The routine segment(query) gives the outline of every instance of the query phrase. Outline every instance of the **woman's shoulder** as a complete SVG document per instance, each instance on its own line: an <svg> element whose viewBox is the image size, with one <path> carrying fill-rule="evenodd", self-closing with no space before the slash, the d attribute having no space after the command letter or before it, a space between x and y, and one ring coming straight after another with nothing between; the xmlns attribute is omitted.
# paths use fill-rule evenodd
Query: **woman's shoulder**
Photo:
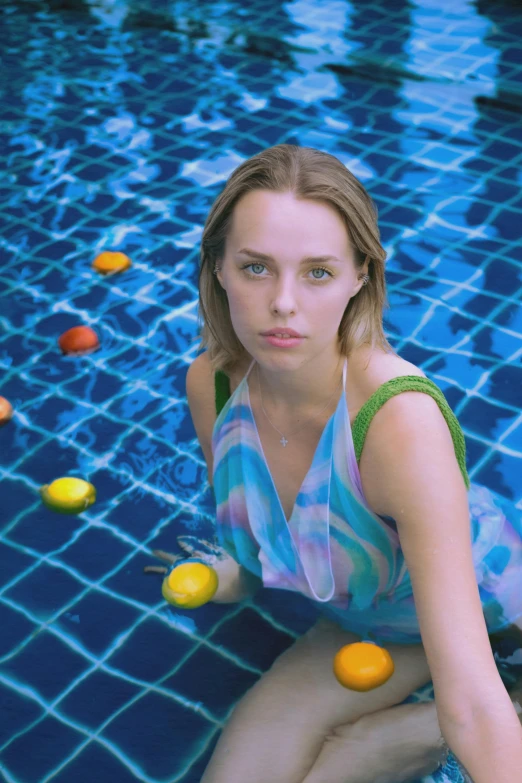
<svg viewBox="0 0 522 783"><path fill-rule="evenodd" d="M352 410L355 415L378 389L385 383L396 378L409 375L411 376L426 377L425 373L413 363L394 353L386 353L382 350L364 347L353 352L348 359L348 375L352 388Z"/></svg>

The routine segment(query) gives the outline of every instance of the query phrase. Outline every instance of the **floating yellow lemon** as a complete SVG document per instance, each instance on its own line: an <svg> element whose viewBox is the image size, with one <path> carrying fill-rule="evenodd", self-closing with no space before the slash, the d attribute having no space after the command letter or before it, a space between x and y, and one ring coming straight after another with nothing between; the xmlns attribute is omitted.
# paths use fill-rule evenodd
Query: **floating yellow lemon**
<svg viewBox="0 0 522 783"><path fill-rule="evenodd" d="M80 513L86 509L95 502L96 496L96 490L92 484L79 478L71 477L63 477L55 480L49 485L45 485L40 488L42 499L45 505L52 510L66 514L75 514Z"/></svg>
<svg viewBox="0 0 522 783"><path fill-rule="evenodd" d="M117 251L104 251L97 256L93 262L92 267L101 274L107 274L125 271L127 269L132 265L130 258L124 253Z"/></svg>
<svg viewBox="0 0 522 783"><path fill-rule="evenodd" d="M370 642L359 642L343 646L335 655L333 668L334 674L341 685L355 691L366 692L382 685L394 674L394 663L388 651Z"/></svg>
<svg viewBox="0 0 522 783"><path fill-rule="evenodd" d="M162 585L162 596L170 603L180 608L187 609L196 608L210 601L218 589L218 577L216 571L210 566L197 562L185 562L175 567L164 579Z"/></svg>

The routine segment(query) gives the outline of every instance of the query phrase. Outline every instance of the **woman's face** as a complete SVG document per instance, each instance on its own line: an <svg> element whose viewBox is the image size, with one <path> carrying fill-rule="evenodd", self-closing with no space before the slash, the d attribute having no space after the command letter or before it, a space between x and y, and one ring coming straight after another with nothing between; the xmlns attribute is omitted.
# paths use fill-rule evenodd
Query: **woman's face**
<svg viewBox="0 0 522 783"><path fill-rule="evenodd" d="M232 323L238 338L249 354L262 362L284 355L288 358L297 357L299 364L326 349L330 351L338 345L337 331L349 299L359 291L362 284L357 277L365 270L356 270L347 231L339 214L330 206L320 201L295 199L294 194L257 190L247 194L236 204L229 233L218 279L227 293ZM306 338L293 348L276 348L260 334L274 327L291 327Z"/></svg>

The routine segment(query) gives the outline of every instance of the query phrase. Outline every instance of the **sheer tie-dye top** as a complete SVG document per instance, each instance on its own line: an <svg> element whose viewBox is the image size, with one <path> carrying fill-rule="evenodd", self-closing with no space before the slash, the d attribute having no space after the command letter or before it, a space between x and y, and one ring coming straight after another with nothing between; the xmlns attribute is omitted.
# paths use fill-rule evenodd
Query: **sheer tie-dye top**
<svg viewBox="0 0 522 783"><path fill-rule="evenodd" d="M212 435L213 472L218 542L236 561L261 578L265 587L296 591L319 603L321 610L346 628L376 642L421 643L410 578L394 520L374 514L364 496L358 466L364 439L372 414L392 395L409 389L433 395L450 428L459 464L468 489L470 513L470 533L477 581L489 632L502 628L522 614L522 525L520 512L484 487L469 482L465 466L465 449L463 433L441 390L429 379L418 376L403 376L383 384L357 415L352 433L346 397L347 358L343 368L343 392L321 435L309 470L298 493L291 517L287 521L263 451L250 401L248 379L255 360L237 388L218 412ZM216 379L216 404L225 378Z"/></svg>

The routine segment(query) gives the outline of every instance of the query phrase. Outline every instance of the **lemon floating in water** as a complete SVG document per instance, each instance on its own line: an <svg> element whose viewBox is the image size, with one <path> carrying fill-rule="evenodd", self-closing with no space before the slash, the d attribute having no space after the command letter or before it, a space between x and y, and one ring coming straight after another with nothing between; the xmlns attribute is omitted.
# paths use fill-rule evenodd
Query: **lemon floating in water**
<svg viewBox="0 0 522 783"><path fill-rule="evenodd" d="M191 609L201 606L211 600L218 588L218 577L215 569L203 563L197 562L184 562L173 569L164 579L162 585L162 596L170 603L180 608Z"/></svg>
<svg viewBox="0 0 522 783"><path fill-rule="evenodd" d="M334 659L333 670L335 676L342 686L355 691L364 692L381 686L393 675L395 668L392 658L388 651L370 642L357 642L343 647L338 651Z"/></svg>
<svg viewBox="0 0 522 783"><path fill-rule="evenodd" d="M80 513L86 509L95 502L96 496L96 490L92 484L84 480L73 477L63 477L55 480L49 485L45 485L40 488L40 491L43 503L50 509L65 514L75 514Z"/></svg>

